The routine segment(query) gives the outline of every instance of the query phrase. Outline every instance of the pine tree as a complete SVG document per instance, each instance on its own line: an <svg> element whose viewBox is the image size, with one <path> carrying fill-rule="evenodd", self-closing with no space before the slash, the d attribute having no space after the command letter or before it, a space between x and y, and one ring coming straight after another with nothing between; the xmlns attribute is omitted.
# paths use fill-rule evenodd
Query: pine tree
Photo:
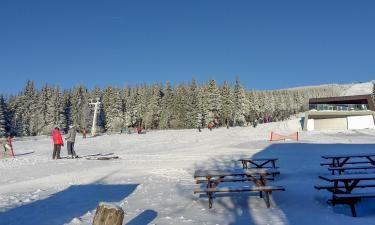
<svg viewBox="0 0 375 225"><path fill-rule="evenodd" d="M197 115L200 113L198 105L199 105L199 91L197 83L195 79L193 79L188 89L187 104L187 109L186 128L195 128L198 126L196 125Z"/></svg>
<svg viewBox="0 0 375 225"><path fill-rule="evenodd" d="M88 93L87 89L83 86L82 85L73 89L71 96L71 102L72 106L71 111L71 117L72 122L75 126L80 128L87 127L91 122L92 118L89 117L90 113L88 97Z"/></svg>
<svg viewBox="0 0 375 225"><path fill-rule="evenodd" d="M102 104L103 110L105 114L106 122L105 127L107 131L116 132L121 130L124 124L123 117L122 111L123 113L121 93L119 89L114 89L111 87L107 87L104 91L103 96L103 100Z"/></svg>
<svg viewBox="0 0 375 225"><path fill-rule="evenodd" d="M373 86L372 95L373 101L375 104L375 81L372 81Z"/></svg>
<svg viewBox="0 0 375 225"><path fill-rule="evenodd" d="M215 120L219 118L219 113L221 109L221 98L219 90L217 87L216 82L215 80L209 80L204 90L204 96L203 100L205 111L206 116L205 120L207 123Z"/></svg>
<svg viewBox="0 0 375 225"><path fill-rule="evenodd" d="M160 85L157 84L152 86L152 91L149 102L147 106L146 114L145 119L145 126L147 130L147 128L156 129L159 127L159 123L161 111L161 104L162 94L162 89Z"/></svg>
<svg viewBox="0 0 375 225"><path fill-rule="evenodd" d="M233 97L234 97L229 84L227 81L224 81L223 85L220 90L222 102L221 115L221 121L223 121L228 128L233 121L233 118L235 114L234 111Z"/></svg>
<svg viewBox="0 0 375 225"><path fill-rule="evenodd" d="M236 82L234 89L234 121L236 125L240 125L241 126L245 124L246 122L245 118L248 111L248 105L246 97L245 91L242 87L240 83L239 79L237 79Z"/></svg>
<svg viewBox="0 0 375 225"><path fill-rule="evenodd" d="M166 84L163 97L162 100L162 108L160 122L160 128L162 129L166 129L170 128L170 122L172 118L172 112L173 92L172 87L170 82L168 81Z"/></svg>
<svg viewBox="0 0 375 225"><path fill-rule="evenodd" d="M22 114L23 115L18 118L22 121L18 121L22 124L21 130L20 131L21 135L36 135L36 131L35 129L37 126L37 122L38 124L36 113L37 115L37 92L35 88L34 83L33 81L27 81L27 83L21 98L19 99L20 101L18 106L16 110L18 110L17 115L21 115Z"/></svg>
<svg viewBox="0 0 375 225"><path fill-rule="evenodd" d="M11 131L10 120L10 113L8 109L7 103L3 95L0 95L0 134L2 134L4 132L9 132Z"/></svg>

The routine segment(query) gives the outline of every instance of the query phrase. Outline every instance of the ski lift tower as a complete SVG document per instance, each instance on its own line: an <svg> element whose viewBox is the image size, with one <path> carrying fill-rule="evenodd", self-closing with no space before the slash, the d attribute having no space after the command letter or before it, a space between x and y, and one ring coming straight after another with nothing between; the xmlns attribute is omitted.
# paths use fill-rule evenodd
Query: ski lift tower
<svg viewBox="0 0 375 225"><path fill-rule="evenodd" d="M93 100L89 100L92 101L88 104L94 106L94 113L92 127L91 131L91 135L94 137L96 134L96 127L97 115L99 107L101 103L100 101L99 103L99 99L101 98L96 98L96 102L93 102Z"/></svg>

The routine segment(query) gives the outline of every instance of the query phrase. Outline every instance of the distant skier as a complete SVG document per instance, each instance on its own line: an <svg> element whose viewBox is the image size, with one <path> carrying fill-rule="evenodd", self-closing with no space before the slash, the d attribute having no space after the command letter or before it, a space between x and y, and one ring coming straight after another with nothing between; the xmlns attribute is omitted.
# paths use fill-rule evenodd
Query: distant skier
<svg viewBox="0 0 375 225"><path fill-rule="evenodd" d="M87 138L86 137L87 132L86 128L83 128L82 132L83 136L83 139Z"/></svg>
<svg viewBox="0 0 375 225"><path fill-rule="evenodd" d="M14 152L12 144L12 137L10 133L8 133L7 143L7 147L11 152L12 156L16 156L14 154Z"/></svg>
<svg viewBox="0 0 375 225"><path fill-rule="evenodd" d="M74 126L72 124L69 128L68 133L65 139L66 141L67 139L67 145L68 157L73 158L78 158L78 157L75 152L74 147L75 140L76 136L76 131Z"/></svg>
<svg viewBox="0 0 375 225"><path fill-rule="evenodd" d="M60 154L61 146L64 146L64 142L63 142L61 134L58 127L55 127L53 133L52 132L52 137L54 145L53 155L53 159L61 159Z"/></svg>
<svg viewBox="0 0 375 225"><path fill-rule="evenodd" d="M207 126L210 131L212 131L212 129L214 126L213 122L209 122Z"/></svg>

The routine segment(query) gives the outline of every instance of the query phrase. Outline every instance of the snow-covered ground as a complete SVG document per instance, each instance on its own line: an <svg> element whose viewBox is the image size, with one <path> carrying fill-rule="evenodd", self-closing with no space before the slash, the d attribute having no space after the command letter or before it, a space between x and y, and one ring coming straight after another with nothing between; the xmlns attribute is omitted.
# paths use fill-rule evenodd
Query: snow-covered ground
<svg viewBox="0 0 375 225"><path fill-rule="evenodd" d="M373 86L372 82L365 82L363 83L359 83L350 85L342 94L342 96L360 95L367 95L372 93Z"/></svg>
<svg viewBox="0 0 375 225"><path fill-rule="evenodd" d="M91 224L97 204L102 201L115 203L121 206L126 213L124 223L131 225L156 224L212 224L297 225L340 225L373 225L375 218L375 199L363 200L357 206L358 218L352 218L348 206L332 206L325 203L329 196L328 191L316 191L313 186L321 182L317 176L321 174L328 174L328 170L320 166L322 154L361 152L375 152L375 130L367 130L332 132L301 132L300 121L297 119L284 122L261 124L256 128L249 127L225 128L216 129L211 132L206 129L200 133L195 130L174 130L152 132L142 135L115 134L84 139L77 137L76 150L80 156L102 153L113 153L122 159L105 161L81 159L73 159L51 160L52 144L49 137L40 137L14 141L14 147L18 157L0 160L0 225L16 225ZM285 186L286 192L273 192L271 209L267 209L265 203L255 194L232 194L215 198L213 208L209 210L207 206L207 199L193 194L193 189L199 187L193 178L194 170L201 168L213 169L222 168L241 168L237 159L243 156L278 157L281 174L272 184ZM270 143L268 139L271 131L287 134L300 131L301 142L287 141ZM61 154L66 156L66 147Z"/></svg>

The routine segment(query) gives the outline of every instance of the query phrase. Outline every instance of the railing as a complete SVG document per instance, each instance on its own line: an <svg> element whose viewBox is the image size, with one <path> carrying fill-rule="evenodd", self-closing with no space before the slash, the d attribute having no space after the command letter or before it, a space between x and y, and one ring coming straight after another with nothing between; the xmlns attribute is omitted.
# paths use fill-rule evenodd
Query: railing
<svg viewBox="0 0 375 225"><path fill-rule="evenodd" d="M367 104L309 104L309 110L326 111L360 111L369 110L369 108Z"/></svg>

